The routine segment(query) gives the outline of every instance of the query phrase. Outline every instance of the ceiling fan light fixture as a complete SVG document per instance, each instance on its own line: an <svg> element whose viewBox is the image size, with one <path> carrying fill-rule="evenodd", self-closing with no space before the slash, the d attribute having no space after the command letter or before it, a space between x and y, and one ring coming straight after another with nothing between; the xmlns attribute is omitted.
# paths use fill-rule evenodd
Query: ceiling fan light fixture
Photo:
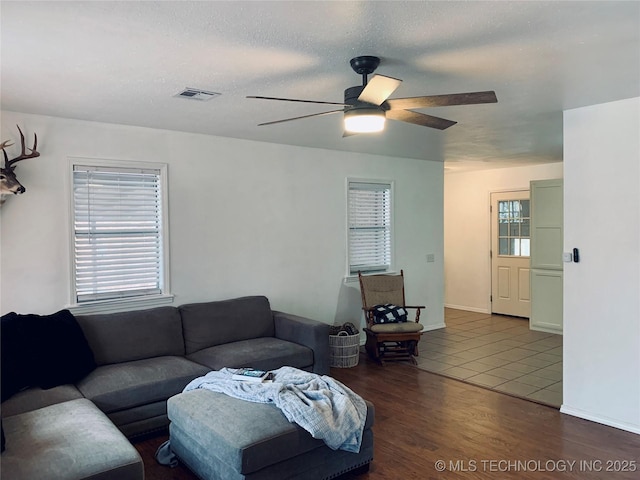
<svg viewBox="0 0 640 480"><path fill-rule="evenodd" d="M350 64L355 73L362 75L362 85L350 87L344 90L344 103L275 97L255 96L247 96L251 98L280 101L336 105L344 108L327 111L262 123L257 126L269 125L343 112L345 137L351 134L381 132L385 127L386 118L407 123L440 130L444 130L456 124L457 122L413 111L420 108L493 103L497 103L495 91L472 92L453 94L398 98L389 98L402 83L401 79L375 74L369 82L368 76L374 72L380 63L380 58L372 56L361 56L351 59Z"/></svg>
<svg viewBox="0 0 640 480"><path fill-rule="evenodd" d="M344 126L346 131L350 133L373 133L383 131L385 126L386 118L384 113L385 112L377 108L360 108L345 112L344 117Z"/></svg>

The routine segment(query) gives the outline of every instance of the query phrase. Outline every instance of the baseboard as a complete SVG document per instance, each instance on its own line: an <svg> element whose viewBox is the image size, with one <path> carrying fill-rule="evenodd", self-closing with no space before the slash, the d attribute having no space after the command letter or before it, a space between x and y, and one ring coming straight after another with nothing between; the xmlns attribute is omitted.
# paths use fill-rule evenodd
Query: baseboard
<svg viewBox="0 0 640 480"><path fill-rule="evenodd" d="M443 321L442 323L434 325L425 325L423 331L430 331L439 329L447 327L446 326L446 325Z"/></svg>
<svg viewBox="0 0 640 480"><path fill-rule="evenodd" d="M530 330L537 331L545 333L550 333L559 335L563 335L563 329L556 326L554 326L550 324L548 324L552 326L547 326L544 324L539 324L535 325L530 322Z"/></svg>
<svg viewBox="0 0 640 480"><path fill-rule="evenodd" d="M477 313L490 314L491 312L487 309L480 308L467 306L454 305L445 303L445 308L449 308L459 310L468 311Z"/></svg>
<svg viewBox="0 0 640 480"><path fill-rule="evenodd" d="M561 413L577 417L629 432L637 434L640 434L640 426L617 421L613 419L592 414L586 411L568 406L563 404L560 409Z"/></svg>

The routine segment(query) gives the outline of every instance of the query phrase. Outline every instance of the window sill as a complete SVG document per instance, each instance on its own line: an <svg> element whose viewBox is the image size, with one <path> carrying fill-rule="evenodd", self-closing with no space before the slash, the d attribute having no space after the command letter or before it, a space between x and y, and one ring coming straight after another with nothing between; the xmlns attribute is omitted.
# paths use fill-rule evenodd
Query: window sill
<svg viewBox="0 0 640 480"><path fill-rule="evenodd" d="M107 313L112 313L133 310L138 310L173 304L174 299L174 295L170 294L165 294L136 298L132 298L87 302L79 304L72 304L65 307L74 315L94 314Z"/></svg>

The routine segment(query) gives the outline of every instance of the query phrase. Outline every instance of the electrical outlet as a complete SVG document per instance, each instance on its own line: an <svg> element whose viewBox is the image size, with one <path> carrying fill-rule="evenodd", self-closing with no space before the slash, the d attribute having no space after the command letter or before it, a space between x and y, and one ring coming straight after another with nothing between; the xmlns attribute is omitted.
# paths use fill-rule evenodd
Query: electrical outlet
<svg viewBox="0 0 640 480"><path fill-rule="evenodd" d="M426 259L427 263L434 263L435 261L435 254L431 253L430 253L426 255Z"/></svg>

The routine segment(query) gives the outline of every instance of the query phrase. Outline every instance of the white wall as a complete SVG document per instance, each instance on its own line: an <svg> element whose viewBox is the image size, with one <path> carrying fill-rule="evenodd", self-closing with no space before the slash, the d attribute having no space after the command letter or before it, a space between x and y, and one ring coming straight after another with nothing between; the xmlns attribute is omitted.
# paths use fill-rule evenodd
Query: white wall
<svg viewBox="0 0 640 480"><path fill-rule="evenodd" d="M491 244L490 219L490 193L494 192L527 189L531 180L562 178L562 162L542 165L517 167L465 172L445 172L444 179L445 297L445 305L454 308L485 313L491 312L490 298L491 292L491 261L489 255Z"/></svg>
<svg viewBox="0 0 640 480"><path fill-rule="evenodd" d="M16 141L16 123L30 136L37 132L41 157L19 163L16 172L28 191L24 195L9 198L0 211L1 282L0 287L0 312L51 313L66 306L70 300L70 235L67 186L68 156L164 162L169 164L171 282L176 304L257 294L268 295L273 308L308 316L330 324L358 320L361 306L357 283L345 284L346 227L345 180L347 176L395 180L395 206L396 262L405 272L408 301L429 306L422 318L428 329L443 325L443 165L440 158L424 161L287 146L225 138L6 112L2 112L0 139ZM426 253L435 253L436 263L426 263ZM441 151L441 145L433 145L433 151Z"/></svg>
<svg viewBox="0 0 640 480"><path fill-rule="evenodd" d="M564 250L568 251L575 247L580 249L581 263L564 264L564 388L562 412L640 433L640 97L610 103L569 110L564 113Z"/></svg>

